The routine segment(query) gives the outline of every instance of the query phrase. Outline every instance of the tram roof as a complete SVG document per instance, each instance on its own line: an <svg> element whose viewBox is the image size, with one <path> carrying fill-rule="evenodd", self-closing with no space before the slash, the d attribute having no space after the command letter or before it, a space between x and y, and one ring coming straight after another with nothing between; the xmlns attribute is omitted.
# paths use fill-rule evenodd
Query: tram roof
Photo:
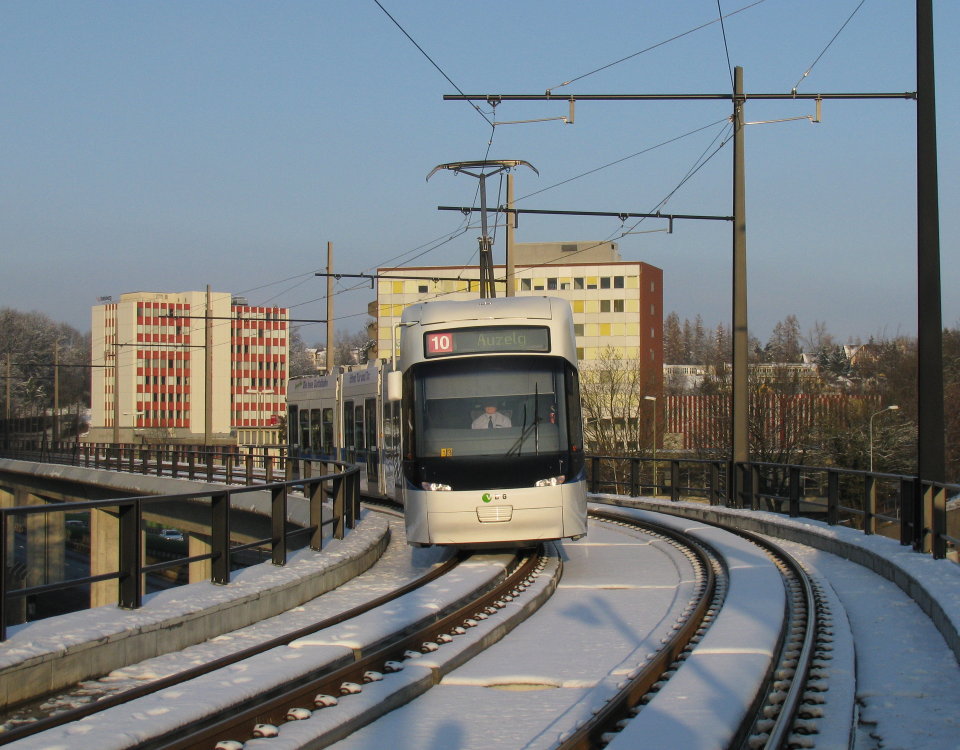
<svg viewBox="0 0 960 750"><path fill-rule="evenodd" d="M408 307L403 311L402 322L409 324L416 323L427 325L473 320L516 319L539 319L544 320L563 319L569 316L569 311L565 317L562 311L569 310L569 303L559 298L544 296L525 296L488 299L480 299L453 301L440 300L418 303Z"/></svg>

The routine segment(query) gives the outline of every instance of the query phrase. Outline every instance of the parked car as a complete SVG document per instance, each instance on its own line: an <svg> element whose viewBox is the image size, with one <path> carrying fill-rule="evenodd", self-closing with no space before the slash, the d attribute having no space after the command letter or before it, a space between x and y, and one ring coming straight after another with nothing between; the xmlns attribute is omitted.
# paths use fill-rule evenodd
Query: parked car
<svg viewBox="0 0 960 750"><path fill-rule="evenodd" d="M184 534L179 530L175 529L162 529L158 535L163 539L171 541L184 541Z"/></svg>

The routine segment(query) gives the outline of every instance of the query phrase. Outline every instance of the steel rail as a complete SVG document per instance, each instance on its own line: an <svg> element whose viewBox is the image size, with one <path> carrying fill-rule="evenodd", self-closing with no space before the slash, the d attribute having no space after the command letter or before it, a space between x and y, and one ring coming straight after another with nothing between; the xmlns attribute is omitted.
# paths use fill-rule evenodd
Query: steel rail
<svg viewBox="0 0 960 750"><path fill-rule="evenodd" d="M802 592L802 597L806 605L806 615L803 619L804 637L796 657L787 657L784 652L791 648L785 636L778 662L781 666L785 660L795 661L794 672L782 701L773 726L765 732L768 736L763 747L767 750L778 750L785 746L801 706L816 649L819 615L816 594L809 576L798 561L777 544L755 533L746 530L723 527L729 531L735 533L756 544L776 558L778 562L790 570ZM766 689L768 693L779 691L771 675ZM789 618L787 628L791 628L796 618ZM754 724L763 716L758 714L750 725ZM749 744L752 749L760 745Z"/></svg>
<svg viewBox="0 0 960 750"><path fill-rule="evenodd" d="M5 745L32 735L85 718L102 711L177 685L240 662L274 648L280 647L324 629L347 621L425 585L448 573L462 561L464 554L452 557L420 577L394 590L338 614L225 656L122 692L101 698L92 703L55 714L30 723L21 725L0 734L0 746Z"/></svg>
<svg viewBox="0 0 960 750"><path fill-rule="evenodd" d="M339 696L344 683L363 683L363 675L370 670L383 671L386 661L403 661L405 651L420 650L424 643L463 625L464 621L477 612L493 606L508 592L533 573L546 552L542 544L535 553L529 554L490 590L446 615L440 616L416 630L398 633L396 639L367 654L359 656L354 662L304 681L281 688L231 708L229 718L216 718L204 725L178 729L141 745L143 749L170 750L209 750L219 742L240 737L247 739L253 737L254 727L258 724L278 725L286 722L289 709L304 706L314 706L314 699L319 694Z"/></svg>
<svg viewBox="0 0 960 750"><path fill-rule="evenodd" d="M698 603L680 628L673 634L660 651L599 711L557 745L560 750L579 750L604 746L602 735L612 730L616 723L629 715L630 710L637 706L670 667L687 648L696 634L703 628L709 611L714 605L717 592L717 583L713 565L713 553L701 542L671 528L647 521L640 521L606 511L590 510L589 515L601 520L648 529L669 538L691 551L701 565L703 573Z"/></svg>

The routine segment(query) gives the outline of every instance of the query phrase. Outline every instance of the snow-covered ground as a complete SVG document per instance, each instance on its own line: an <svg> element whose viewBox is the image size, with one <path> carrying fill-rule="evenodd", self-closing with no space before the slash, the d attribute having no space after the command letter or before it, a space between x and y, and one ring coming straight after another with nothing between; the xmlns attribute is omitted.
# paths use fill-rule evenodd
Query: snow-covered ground
<svg viewBox="0 0 960 750"><path fill-rule="evenodd" d="M960 747L960 670L953 654L929 619L910 598L894 584L861 566L831 554L794 543L779 543L803 562L822 583L833 588L842 604L851 628L856 655L856 698L859 709L855 750L955 750Z"/></svg>
<svg viewBox="0 0 960 750"><path fill-rule="evenodd" d="M587 539L561 545L565 571L558 590L542 610L489 650L448 675L423 696L341 741L336 747L504 747L549 746L565 721L590 708L597 696L643 662L683 608L692 582L689 564L677 550L629 532L593 524ZM919 606L895 585L860 566L823 551L780 541L808 565L844 606L856 654L856 697L860 706L855 750L927 749L950 750L960 747L960 670L953 652ZM401 580L437 563L443 552L409 549L403 542L402 523L396 523L392 542L382 560L365 575L289 613L186 650L137 664L85 685L83 690L108 691L172 672L277 634L279 628L293 629L391 589ZM26 740L13 747L72 748L135 747L135 735L110 737L112 724L102 720L62 731L57 738ZM284 726L280 738L248 742L250 750L308 746L309 720ZM123 709L144 725L161 721L173 706L190 704L190 693L177 693L150 705ZM299 669L319 638L261 665L279 671ZM235 673L206 684L204 700L216 701L216 684L256 684L256 675ZM952 579L957 570L918 562L922 575ZM421 679L412 669L383 681ZM364 637L355 629L327 641ZM77 694L63 698L62 706L85 699ZM324 709L319 715L330 721L337 709ZM884 540L873 539L868 543L882 549ZM365 699L373 700L377 690L371 689ZM945 604L956 609L960 600Z"/></svg>

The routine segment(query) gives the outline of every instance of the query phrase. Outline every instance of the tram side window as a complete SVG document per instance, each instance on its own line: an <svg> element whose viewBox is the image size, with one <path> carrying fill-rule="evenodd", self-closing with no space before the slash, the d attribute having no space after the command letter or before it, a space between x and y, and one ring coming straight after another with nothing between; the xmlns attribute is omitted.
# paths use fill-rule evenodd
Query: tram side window
<svg viewBox="0 0 960 750"><path fill-rule="evenodd" d="M356 440L356 447L361 450L365 447L364 440L365 435L364 430L364 408L362 404L357 404L354 409L354 436Z"/></svg>
<svg viewBox="0 0 960 750"><path fill-rule="evenodd" d="M375 448L377 444L376 404L376 399L372 398L365 399L364 408L365 414L364 414L366 429L366 445L371 448Z"/></svg>
<svg viewBox="0 0 960 750"><path fill-rule="evenodd" d="M288 440L291 446L299 446L299 441L298 422L299 418L298 413L298 407L291 405L288 409L288 417L287 421L288 429Z"/></svg>
<svg viewBox="0 0 960 750"><path fill-rule="evenodd" d="M334 411L332 407L327 407L322 410L322 423L323 445L326 446L329 453L333 454L334 434Z"/></svg>
<svg viewBox="0 0 960 750"><path fill-rule="evenodd" d="M342 415L344 439L344 448L353 448L355 444L354 439L354 433L353 410L354 405L352 401L348 401L343 403L343 415Z"/></svg>
<svg viewBox="0 0 960 750"><path fill-rule="evenodd" d="M321 408L311 409L310 429L311 435L311 444L315 452L320 452L323 447L327 447L322 442Z"/></svg>
<svg viewBox="0 0 960 750"><path fill-rule="evenodd" d="M309 411L305 409L301 410L299 415L300 439L300 445L305 449L309 449L310 445L309 422Z"/></svg>

